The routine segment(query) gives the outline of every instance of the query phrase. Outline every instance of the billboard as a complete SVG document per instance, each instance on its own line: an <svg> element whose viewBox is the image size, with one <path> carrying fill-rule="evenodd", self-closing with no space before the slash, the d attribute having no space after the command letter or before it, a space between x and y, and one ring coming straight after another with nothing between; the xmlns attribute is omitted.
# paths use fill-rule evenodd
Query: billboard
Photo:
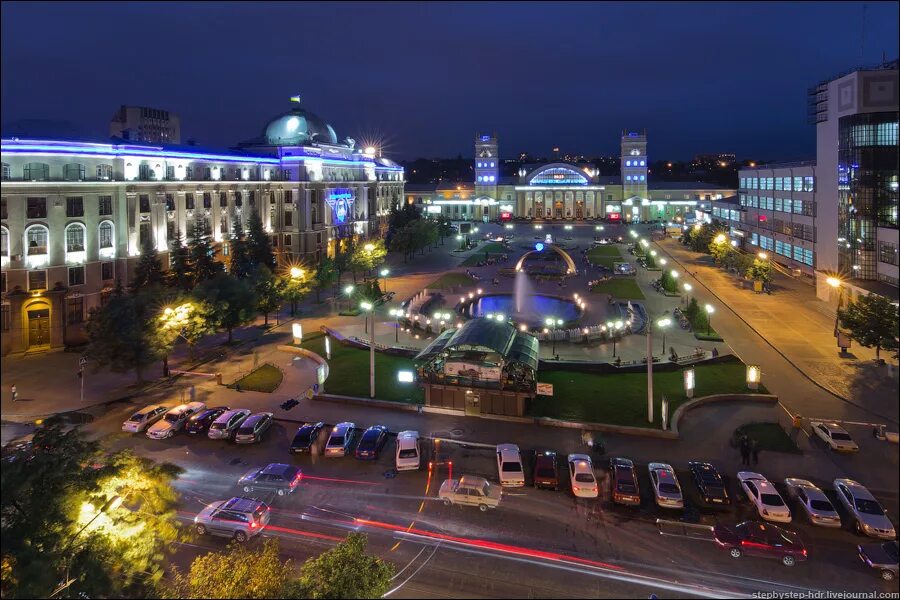
<svg viewBox="0 0 900 600"><path fill-rule="evenodd" d="M353 212L352 208L354 200L353 190L348 188L335 188L328 191L325 199L332 212L332 223L336 225L341 225L352 219Z"/></svg>
<svg viewBox="0 0 900 600"><path fill-rule="evenodd" d="M499 381L501 374L501 370L499 366L480 363L460 361L445 362L444 371L445 375L453 375L461 377L468 377L474 379L492 381Z"/></svg>

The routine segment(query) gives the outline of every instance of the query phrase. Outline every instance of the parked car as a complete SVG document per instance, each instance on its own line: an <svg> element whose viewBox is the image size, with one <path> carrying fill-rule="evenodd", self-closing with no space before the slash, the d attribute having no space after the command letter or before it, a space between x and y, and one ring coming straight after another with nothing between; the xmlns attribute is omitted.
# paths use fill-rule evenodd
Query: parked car
<svg viewBox="0 0 900 600"><path fill-rule="evenodd" d="M302 471L298 468L291 465L276 463L272 463L263 468L255 469L243 475L237 483L246 494L258 490L271 491L281 496L293 493L302 479Z"/></svg>
<svg viewBox="0 0 900 600"><path fill-rule="evenodd" d="M323 422L308 423L299 427L292 441L289 451L294 454L311 452L325 426Z"/></svg>
<svg viewBox="0 0 900 600"><path fill-rule="evenodd" d="M207 408L198 412L189 418L185 426L185 431L192 434L202 433L206 432L214 421L224 413L230 409L226 406L217 406L219 407Z"/></svg>
<svg viewBox="0 0 900 600"><path fill-rule="evenodd" d="M610 460L610 479L613 503L631 506L640 506L640 493L636 470L633 461L627 458L615 457Z"/></svg>
<svg viewBox="0 0 900 600"><path fill-rule="evenodd" d="M200 411L204 410L207 406L202 402L191 402L186 404L182 404L173 408L166 412L162 419L158 420L147 430L146 434L149 438L156 439L165 439L175 434L178 430L182 429L190 417Z"/></svg>
<svg viewBox="0 0 900 600"><path fill-rule="evenodd" d="M203 509L194 519L195 529L198 534L203 535L209 534L236 539L237 542L242 543L259 534L269 522L270 516L270 509L265 503L253 499L234 497L228 500L213 502Z"/></svg>
<svg viewBox="0 0 900 600"><path fill-rule="evenodd" d="M124 422L122 428L123 431L133 433L140 433L161 419L169 408L163 405L154 404L147 406L135 413Z"/></svg>
<svg viewBox="0 0 900 600"><path fill-rule="evenodd" d="M364 432L357 445L355 452L355 458L362 460L377 460L381 450L387 441L388 431L387 427L379 425L375 425L370 427Z"/></svg>
<svg viewBox="0 0 900 600"><path fill-rule="evenodd" d="M858 555L863 562L870 567L878 570L881 578L885 581L895 581L898 575L898 541L888 541L886 542L857 545Z"/></svg>
<svg viewBox="0 0 900 600"><path fill-rule="evenodd" d="M850 514L855 523L856 533L884 539L896 539L896 533L893 525L888 518L885 510L865 487L853 480L844 478L834 479L833 483L837 493L837 497Z"/></svg>
<svg viewBox="0 0 900 600"><path fill-rule="evenodd" d="M572 492L576 497L595 498L599 496L599 490L597 481L593 471L593 466L590 457L584 454L569 454L567 458Z"/></svg>
<svg viewBox="0 0 900 600"><path fill-rule="evenodd" d="M680 485L673 469L669 464L652 462L648 464L648 469L652 487L657 505L663 508L671 508L680 509L684 507L683 496Z"/></svg>
<svg viewBox="0 0 900 600"><path fill-rule="evenodd" d="M550 450L539 451L535 449L534 453L533 470L534 488L550 488L555 490L559 490L559 474L557 458L557 453Z"/></svg>
<svg viewBox="0 0 900 600"><path fill-rule="evenodd" d="M835 508L822 490L809 481L796 478L786 478L784 482L789 498L796 500L807 514L811 524L826 527L841 528L841 519Z"/></svg>
<svg viewBox="0 0 900 600"><path fill-rule="evenodd" d="M760 474L752 472L740 471L737 475L739 482L747 497L756 508L760 516L765 520L786 523L791 522L791 512L781 496L772 484Z"/></svg>
<svg viewBox="0 0 900 600"><path fill-rule="evenodd" d="M325 449L325 456L346 456L352 443L353 433L356 427L354 423L350 422L342 422L334 426L327 441Z"/></svg>
<svg viewBox="0 0 900 600"><path fill-rule="evenodd" d="M259 412L251 415L244 420L238 428L234 437L235 442L241 444L247 444L259 442L262 436L273 423L273 414L269 412Z"/></svg>
<svg viewBox="0 0 900 600"><path fill-rule="evenodd" d="M497 464L500 482L501 486L508 487L521 487L525 486L524 470L518 446L514 444L498 444L496 448Z"/></svg>
<svg viewBox="0 0 900 600"><path fill-rule="evenodd" d="M719 545L727 549L730 555L735 558L739 558L744 555L778 559L786 566L793 566L799 561L805 561L807 557L807 550L797 534L771 524L755 521L748 521L733 527L729 527L720 523L713 527L714 538Z"/></svg>
<svg viewBox="0 0 900 600"><path fill-rule="evenodd" d="M250 416L251 412L249 409L231 409L218 417L210 426L207 435L210 439L231 439L235 434L240 425Z"/></svg>
<svg viewBox="0 0 900 600"><path fill-rule="evenodd" d="M464 475L459 479L447 479L441 485L438 496L446 505L455 504L477 506L482 512L498 507L503 493L500 486L492 485L485 478L469 475Z"/></svg>
<svg viewBox="0 0 900 600"><path fill-rule="evenodd" d="M834 451L843 452L857 452L859 447L846 430L836 423L830 422L823 422L813 421L811 424L812 431Z"/></svg>
<svg viewBox="0 0 900 600"><path fill-rule="evenodd" d="M421 457L420 440L419 432L407 430L398 433L396 444L395 466L398 471L407 470L419 470Z"/></svg>
<svg viewBox="0 0 900 600"><path fill-rule="evenodd" d="M695 483L700 492L700 496L705 503L712 504L729 505L731 501L726 488L724 479L712 464L705 462L693 461L688 463Z"/></svg>

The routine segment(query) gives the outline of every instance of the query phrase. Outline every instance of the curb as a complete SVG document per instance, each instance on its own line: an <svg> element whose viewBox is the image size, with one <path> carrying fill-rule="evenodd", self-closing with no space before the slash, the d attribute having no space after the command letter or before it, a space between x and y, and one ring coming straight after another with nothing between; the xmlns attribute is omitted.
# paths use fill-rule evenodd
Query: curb
<svg viewBox="0 0 900 600"><path fill-rule="evenodd" d="M694 276L695 281L701 285L732 313L740 319L743 323L805 378L824 391L837 399L854 406L868 413L885 420L890 423L897 425L897 421L873 411L845 397L817 381L803 370L798 365L760 333L748 322L739 314L732 309L705 283ZM668 255L671 260L679 265L687 272L689 272L683 263L675 258L656 241L654 242L657 246Z"/></svg>

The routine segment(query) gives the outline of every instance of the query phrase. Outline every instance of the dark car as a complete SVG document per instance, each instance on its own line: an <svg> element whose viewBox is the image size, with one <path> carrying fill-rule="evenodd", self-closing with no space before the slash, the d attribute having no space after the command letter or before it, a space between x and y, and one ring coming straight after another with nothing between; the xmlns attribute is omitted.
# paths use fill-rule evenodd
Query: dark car
<svg viewBox="0 0 900 600"><path fill-rule="evenodd" d="M714 525L713 531L716 542L721 546L727 549L732 557L739 558L744 555L778 559L786 566L793 566L799 561L805 561L807 557L807 550L797 534L769 523L754 521L747 521L732 527L721 524Z"/></svg>
<svg viewBox="0 0 900 600"><path fill-rule="evenodd" d="M885 581L892 581L896 580L898 573L898 541L889 541L880 543L864 544L857 546L858 555L863 562L870 567L879 571L880 577Z"/></svg>
<svg viewBox="0 0 900 600"><path fill-rule="evenodd" d="M631 506L639 506L641 501L640 496L639 485L636 472L633 461L626 458L611 458L610 463L612 498L613 502L616 503Z"/></svg>
<svg viewBox="0 0 900 600"><path fill-rule="evenodd" d="M363 460L376 460L380 451L386 443L388 431L385 426L376 425L367 429L363 434L359 442L355 451L355 458Z"/></svg>
<svg viewBox="0 0 900 600"><path fill-rule="evenodd" d="M312 447L317 441L325 426L323 422L319 422L314 424L310 423L303 425L299 427L292 441L289 451L292 453L298 453L311 452Z"/></svg>
<svg viewBox="0 0 900 600"><path fill-rule="evenodd" d="M275 492L280 496L292 493L296 488L302 478L302 471L298 468L287 464L273 463L263 468L254 470L247 473L238 481L238 485L246 493L259 490Z"/></svg>
<svg viewBox="0 0 900 600"><path fill-rule="evenodd" d="M719 472L710 463L693 461L689 463L689 468L695 483L699 489L702 500L708 504L731 505L731 500L726 489L725 482Z"/></svg>
<svg viewBox="0 0 900 600"><path fill-rule="evenodd" d="M234 441L239 444L254 443L259 442L262 436L272 424L274 414L267 412L253 414L241 423L235 434Z"/></svg>
<svg viewBox="0 0 900 600"><path fill-rule="evenodd" d="M551 488L555 490L559 490L559 475L556 452L548 450L542 451L534 450L534 486L537 488Z"/></svg>
<svg viewBox="0 0 900 600"><path fill-rule="evenodd" d="M203 433L207 431L212 423L222 414L230 409L226 406L220 406L205 409L201 411L189 418L185 426L185 430L191 434Z"/></svg>

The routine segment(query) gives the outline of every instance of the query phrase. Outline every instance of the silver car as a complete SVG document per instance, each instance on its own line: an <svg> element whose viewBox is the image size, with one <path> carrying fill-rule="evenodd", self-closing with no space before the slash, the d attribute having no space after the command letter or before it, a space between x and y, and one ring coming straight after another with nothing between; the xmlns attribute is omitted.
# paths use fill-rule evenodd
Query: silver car
<svg viewBox="0 0 900 600"><path fill-rule="evenodd" d="M893 525L886 515L886 511L865 487L851 479L840 478L833 481L838 498L850 514L851 518L855 521L855 528L857 533L884 539L893 539L897 536Z"/></svg>
<svg viewBox="0 0 900 600"><path fill-rule="evenodd" d="M232 438L238 428L245 419L250 416L251 412L249 409L232 409L222 414L211 424L207 434L210 439L228 439Z"/></svg>
<svg viewBox="0 0 900 600"><path fill-rule="evenodd" d="M272 424L273 420L273 414L268 412L256 413L247 418L240 424L234 437L235 443L244 444L256 443L260 441L262 436Z"/></svg>
<svg viewBox="0 0 900 600"><path fill-rule="evenodd" d="M194 519L195 529L198 534L203 535L208 534L231 538L241 543L259 534L269 522L270 516L270 507L263 502L248 498L234 497L228 500L214 502L205 507Z"/></svg>
<svg viewBox="0 0 900 600"><path fill-rule="evenodd" d="M783 481L789 497L802 506L812 524L825 527L841 528L841 519L835 508L822 490L809 481L797 478L788 478Z"/></svg>
<svg viewBox="0 0 900 600"><path fill-rule="evenodd" d="M669 464L652 462L648 466L649 474L656 501L659 507L680 509L684 507L683 497L680 485L673 469Z"/></svg>

